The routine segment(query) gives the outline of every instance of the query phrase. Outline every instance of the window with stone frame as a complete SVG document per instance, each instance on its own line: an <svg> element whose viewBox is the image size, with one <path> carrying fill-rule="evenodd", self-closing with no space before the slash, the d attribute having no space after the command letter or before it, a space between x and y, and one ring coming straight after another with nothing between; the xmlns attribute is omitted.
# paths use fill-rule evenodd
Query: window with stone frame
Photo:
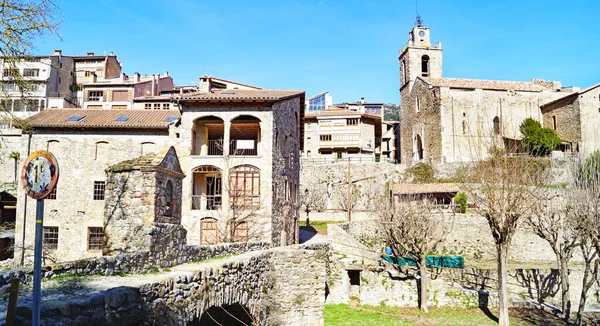
<svg viewBox="0 0 600 326"><path fill-rule="evenodd" d="M233 223L232 234L233 242L248 242L248 223L245 221L244 221L237 223Z"/></svg>
<svg viewBox="0 0 600 326"><path fill-rule="evenodd" d="M59 232L59 228L57 227L44 227L43 230L43 249L50 250L58 249Z"/></svg>
<svg viewBox="0 0 600 326"><path fill-rule="evenodd" d="M88 250L102 250L103 246L103 237L104 231L103 227L88 227Z"/></svg>
<svg viewBox="0 0 600 326"><path fill-rule="evenodd" d="M200 221L200 245L212 245L218 243L217 224L217 219L208 218Z"/></svg>
<svg viewBox="0 0 600 326"><path fill-rule="evenodd" d="M260 206L260 170L254 166L248 165L241 165L231 169L230 173L228 193L231 199L231 206L240 208L247 207L256 207Z"/></svg>
<svg viewBox="0 0 600 326"><path fill-rule="evenodd" d="M93 199L96 200L104 200L105 198L105 181L94 181L94 186Z"/></svg>

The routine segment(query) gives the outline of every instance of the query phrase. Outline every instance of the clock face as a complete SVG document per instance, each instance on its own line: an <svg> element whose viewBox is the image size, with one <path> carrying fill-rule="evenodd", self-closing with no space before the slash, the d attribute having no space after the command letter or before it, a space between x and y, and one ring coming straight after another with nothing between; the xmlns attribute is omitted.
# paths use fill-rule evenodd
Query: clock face
<svg viewBox="0 0 600 326"><path fill-rule="evenodd" d="M421 31L420 30L418 34L420 37L424 37L425 36L425 32L422 30Z"/></svg>
<svg viewBox="0 0 600 326"><path fill-rule="evenodd" d="M49 151L36 151L29 156L23 167L21 179L24 188L29 196L35 199L40 199L46 197L54 188L58 180L58 166L55 158Z"/></svg>

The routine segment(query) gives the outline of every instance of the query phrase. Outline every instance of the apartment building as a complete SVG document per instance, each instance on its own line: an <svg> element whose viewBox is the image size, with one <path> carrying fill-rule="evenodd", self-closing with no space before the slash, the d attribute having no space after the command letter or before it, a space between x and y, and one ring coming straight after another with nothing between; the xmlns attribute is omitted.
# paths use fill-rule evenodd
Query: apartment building
<svg viewBox="0 0 600 326"><path fill-rule="evenodd" d="M81 84L81 93L83 104L82 108L99 110L102 109L115 109L119 110L134 109L171 109L170 96L160 96L162 91L173 90L174 86L173 79L167 72L149 76L140 74L136 72L132 77L122 73L115 77L100 79L94 75L87 83Z"/></svg>
<svg viewBox="0 0 600 326"><path fill-rule="evenodd" d="M397 162L397 157L396 141L399 134L398 122L383 122L383 103L366 103L363 98L360 102L332 105L332 99L328 92L323 92L308 99L305 104L304 127L305 137L304 141L303 162L310 163L328 163L348 160L370 162L390 161Z"/></svg>

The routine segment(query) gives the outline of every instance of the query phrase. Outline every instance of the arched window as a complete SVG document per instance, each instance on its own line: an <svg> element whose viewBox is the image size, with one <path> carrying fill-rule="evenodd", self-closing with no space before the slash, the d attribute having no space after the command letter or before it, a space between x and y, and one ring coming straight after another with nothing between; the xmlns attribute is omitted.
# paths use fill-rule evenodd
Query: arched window
<svg viewBox="0 0 600 326"><path fill-rule="evenodd" d="M420 97L418 96L416 96L416 112L420 112Z"/></svg>
<svg viewBox="0 0 600 326"><path fill-rule="evenodd" d="M193 176L192 201L192 210L217 210L221 208L222 198L221 190L222 182L222 171L217 167L209 165L197 166L192 170Z"/></svg>
<svg viewBox="0 0 600 326"><path fill-rule="evenodd" d="M416 146L417 160L423 160L424 155L423 154L423 146L421 136L417 134L417 135L415 138Z"/></svg>
<svg viewBox="0 0 600 326"><path fill-rule="evenodd" d="M496 115L493 120L493 128L495 136L500 134L500 120Z"/></svg>
<svg viewBox="0 0 600 326"><path fill-rule="evenodd" d="M260 170L254 166L248 165L241 165L231 168L229 180L229 195L231 199L231 205L234 207L243 209L245 207L256 207L260 205Z"/></svg>
<svg viewBox="0 0 600 326"><path fill-rule="evenodd" d="M174 204L173 197L173 185L171 181L172 180L168 180L165 187L165 203L166 201L165 207L164 216L172 217L173 215L173 208Z"/></svg>
<svg viewBox="0 0 600 326"><path fill-rule="evenodd" d="M95 160L103 159L107 157L108 146L108 142L104 141L97 141L95 145Z"/></svg>
<svg viewBox="0 0 600 326"><path fill-rule="evenodd" d="M430 59L428 55L423 55L422 58L421 62L422 70L422 76L424 77L428 77L430 69L429 68L429 61Z"/></svg>
<svg viewBox="0 0 600 326"><path fill-rule="evenodd" d="M404 61L402 61L401 64L400 68L400 72L401 86L405 84L406 82L406 69Z"/></svg>
<svg viewBox="0 0 600 326"><path fill-rule="evenodd" d="M217 220L212 218L207 218L200 221L200 245L212 245L218 242Z"/></svg>

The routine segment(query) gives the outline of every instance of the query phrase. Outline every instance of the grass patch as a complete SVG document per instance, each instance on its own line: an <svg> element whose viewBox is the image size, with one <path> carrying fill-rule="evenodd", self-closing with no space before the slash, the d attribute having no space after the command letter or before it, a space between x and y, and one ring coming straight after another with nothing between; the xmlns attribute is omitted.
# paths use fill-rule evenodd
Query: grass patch
<svg viewBox="0 0 600 326"><path fill-rule="evenodd" d="M401 308L383 305L377 306L336 304L338 305L326 305L324 311L325 325L398 325L497 325L496 321L492 319L498 312L494 309L487 315L480 309L438 308L430 307L429 313L425 313L416 308ZM509 310L511 325L519 326L546 325L567 325L561 320L552 314L536 309L515 308Z"/></svg>
<svg viewBox="0 0 600 326"><path fill-rule="evenodd" d="M304 219L299 221L299 226L302 228L308 228L312 227L319 234L327 235L327 225L330 224L340 224L344 222L332 221L310 221L310 226L306 226L306 220Z"/></svg>

